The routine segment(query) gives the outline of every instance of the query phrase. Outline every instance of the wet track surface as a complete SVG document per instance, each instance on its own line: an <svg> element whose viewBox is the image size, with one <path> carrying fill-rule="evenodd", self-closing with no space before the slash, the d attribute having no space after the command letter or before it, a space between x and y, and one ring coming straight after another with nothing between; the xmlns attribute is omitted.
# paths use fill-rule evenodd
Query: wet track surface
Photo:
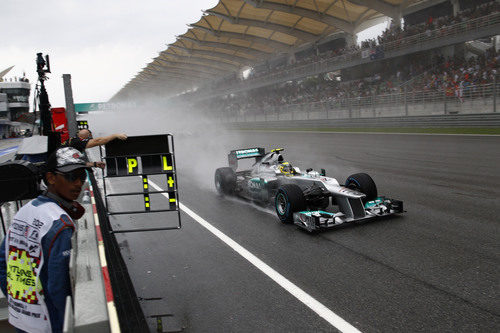
<svg viewBox="0 0 500 333"><path fill-rule="evenodd" d="M204 219L325 306L362 332L492 332L500 330L499 278L500 274L499 217L500 177L498 172L500 137L459 136L291 133L248 132L228 134L204 143L203 152L193 146L198 138L178 138L176 147L181 202ZM121 234L117 238L146 316L173 313L173 318L164 321L183 327L186 332L303 332L336 331L336 329L186 214L182 213L182 230ZM284 158L302 168L324 168L342 183L351 173L366 172L374 178L380 194L404 200L407 212L402 216L339 228L314 235L298 230L295 226L280 224L271 209L252 205L241 200L218 197L213 187L214 167L226 166L228 150L255 146L285 148ZM168 214L125 216L111 219L116 229L174 223L174 215ZM109 184L113 190L133 189L133 178ZM134 206L133 198L115 202L117 208ZM163 180L152 177L159 186Z"/></svg>
<svg viewBox="0 0 500 333"><path fill-rule="evenodd" d="M498 203L500 178L497 171L500 137L287 133L261 133L228 134L206 145L204 153L186 153L192 142L177 139L177 153L181 202L359 330L366 332L412 331L496 331L500 328L499 295L499 207ZM182 230L118 236L139 297L163 299L142 302L146 315L173 313L177 322L189 332L214 331L336 331L333 327L184 213ZM254 147L285 147L285 158L300 167L326 168L328 174L342 181L350 174L363 171L373 175L381 194L404 200L407 213L402 216L333 230L316 235L309 235L293 226L280 224L271 209L259 207L238 200L218 197L212 186L214 167L225 165L228 149ZM141 216L115 222L118 228L158 223L157 218L148 222Z"/></svg>

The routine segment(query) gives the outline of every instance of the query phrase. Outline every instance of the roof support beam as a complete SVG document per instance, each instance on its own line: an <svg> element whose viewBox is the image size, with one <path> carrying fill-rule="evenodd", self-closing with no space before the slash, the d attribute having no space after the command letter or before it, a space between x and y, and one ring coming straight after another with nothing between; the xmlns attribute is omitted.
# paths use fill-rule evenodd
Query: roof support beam
<svg viewBox="0 0 500 333"><path fill-rule="evenodd" d="M277 50L282 51L288 50L293 45L288 45L288 44L277 41L251 35L239 33L222 31L217 31L215 32L205 27L199 26L193 24L189 26L209 33L216 37L221 37L230 38L241 39L266 45Z"/></svg>
<svg viewBox="0 0 500 333"><path fill-rule="evenodd" d="M329 9L335 5L338 1L339 0L334 0L336 1L332 1L328 7L322 12L323 15L327 13L325 12L328 12Z"/></svg>
<svg viewBox="0 0 500 333"><path fill-rule="evenodd" d="M227 62L219 60L213 59L204 58L201 53L191 52L197 50L188 49L191 51L187 54L173 53L166 53L165 55L172 57L178 60L184 60L189 61L190 58L194 61L200 62L204 65L216 68L216 69L225 71L236 70L241 67L239 65L231 64ZM214 54L211 54L212 57L218 57ZM167 58L163 60L168 60Z"/></svg>
<svg viewBox="0 0 500 333"><path fill-rule="evenodd" d="M448 1L450 0L433 0L429 1L426 1L418 2L409 6L406 2L402 3L402 16L404 16L415 12L426 8L431 7L444 2Z"/></svg>
<svg viewBox="0 0 500 333"><path fill-rule="evenodd" d="M200 63L200 62L204 64L208 67L224 71L231 71L236 70L240 67L226 62L206 58L193 56L194 55L187 55L171 53L163 53L167 56L179 61L189 63L193 63L195 62ZM171 60L169 59L161 58L164 60Z"/></svg>
<svg viewBox="0 0 500 333"><path fill-rule="evenodd" d="M217 57L223 59L241 64L246 64L254 62L250 59L249 59L235 55L232 55L214 50L213 51L201 50L184 48L177 46L177 48L185 50L189 55L198 56L206 56ZM174 46L171 44L169 44L169 46Z"/></svg>
<svg viewBox="0 0 500 333"><path fill-rule="evenodd" d="M356 21L355 22L356 28L360 23L361 22L362 22L365 17L370 10L370 8L366 8L358 17Z"/></svg>
<svg viewBox="0 0 500 333"><path fill-rule="evenodd" d="M161 72L158 72L157 78L163 78L167 76L169 75L167 74L175 74L180 75L185 77L188 76L193 78L202 79L210 79L214 77L216 75L213 75L194 70L175 68L173 67L169 68L165 67Z"/></svg>
<svg viewBox="0 0 500 333"><path fill-rule="evenodd" d="M143 78L147 79L149 78L157 75L157 70L156 70L152 68L146 67L147 68L143 68L143 69L139 75Z"/></svg>
<svg viewBox="0 0 500 333"><path fill-rule="evenodd" d="M177 38L187 40L197 45L207 47L211 47L225 49L237 52L243 52L257 58L259 58L265 55L269 55L269 53L262 51L257 50L250 47L245 47L234 45L235 44L216 42L202 41L185 36L177 36Z"/></svg>
<svg viewBox="0 0 500 333"><path fill-rule="evenodd" d="M171 61L171 60L184 63L188 63L203 66L219 71L231 71L236 70L240 67L224 62L200 57L196 57L188 54L168 53L164 54L169 58L162 58L162 60Z"/></svg>
<svg viewBox="0 0 500 333"><path fill-rule="evenodd" d="M367 7L383 14L392 18L400 18L401 14L399 6L395 6L380 0L349 0L350 2L358 5Z"/></svg>
<svg viewBox="0 0 500 333"><path fill-rule="evenodd" d="M157 61L161 63L161 67L172 67L190 69L194 69L199 71L202 72L213 75L217 75L225 73L225 71L216 69L214 68L196 64L190 64L185 62L173 61L169 60L157 59Z"/></svg>
<svg viewBox="0 0 500 333"><path fill-rule="evenodd" d="M174 78L176 81L181 82L187 84L191 84L200 80L199 79L198 77L191 77L181 74L177 72L170 72L169 71L168 76L161 74L163 75L159 75L154 79L159 82L163 82L163 84L169 83L165 81L165 79L170 78Z"/></svg>
<svg viewBox="0 0 500 333"><path fill-rule="evenodd" d="M169 82L167 82L158 77L146 82L137 83L135 84L131 84L131 86L138 87L154 88L162 86L168 86L187 85L192 84L194 81L185 80L181 75L176 76L178 77L172 77L175 78L175 84L173 85Z"/></svg>
<svg viewBox="0 0 500 333"><path fill-rule="evenodd" d="M174 53L163 53L167 56L175 58L192 59L190 58L197 59L203 59L203 62L207 63L210 67L214 67L220 69L224 69L228 70L230 68L235 70L239 68L239 66L220 60L211 59L198 57L193 56L193 51L196 50L186 48L173 44L169 44L170 47L183 51L188 54ZM211 55L214 56L216 55Z"/></svg>
<svg viewBox="0 0 500 333"><path fill-rule="evenodd" d="M244 64L253 63L253 60L238 56L216 51L200 50L196 50L192 49L191 54L194 56L206 56L217 57L223 59L241 64Z"/></svg>
<svg viewBox="0 0 500 333"><path fill-rule="evenodd" d="M154 66L154 70L153 74L156 76L163 74L161 73L170 72L178 72L182 74L190 73L188 74L191 75L201 77L211 77L218 74L214 73L210 73L204 72L200 70L192 68L189 68L189 66L178 67L170 66Z"/></svg>
<svg viewBox="0 0 500 333"><path fill-rule="evenodd" d="M300 39L307 42L315 40L319 37L314 34L301 30L295 29L291 27L283 25L256 20L243 18L234 18L227 15L222 14L208 10L203 12L220 18L232 24L236 24L260 28L277 31Z"/></svg>
<svg viewBox="0 0 500 333"><path fill-rule="evenodd" d="M248 0L243 0L244 2L249 4L257 8L261 8L271 10L284 12L291 13L308 18L314 20L322 22L326 24L334 26L348 33L352 34L354 30L354 27L352 23L329 15L320 14L315 11L307 9L284 4L276 3L272 3L264 1Z"/></svg>

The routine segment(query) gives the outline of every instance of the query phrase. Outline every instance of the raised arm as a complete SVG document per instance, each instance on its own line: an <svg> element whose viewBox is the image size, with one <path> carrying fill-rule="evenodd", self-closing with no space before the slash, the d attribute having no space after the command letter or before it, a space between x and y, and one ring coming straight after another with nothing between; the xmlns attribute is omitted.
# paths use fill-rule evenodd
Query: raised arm
<svg viewBox="0 0 500 333"><path fill-rule="evenodd" d="M86 148L92 148L92 147L104 145L111 141L117 139L124 140L128 139L126 134L113 134L108 136L95 138L89 140L86 146Z"/></svg>

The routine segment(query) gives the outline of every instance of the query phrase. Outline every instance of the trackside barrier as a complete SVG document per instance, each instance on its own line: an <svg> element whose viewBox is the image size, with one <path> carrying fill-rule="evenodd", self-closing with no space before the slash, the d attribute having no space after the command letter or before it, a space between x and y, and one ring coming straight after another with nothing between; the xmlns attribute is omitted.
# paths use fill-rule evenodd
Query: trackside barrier
<svg viewBox="0 0 500 333"><path fill-rule="evenodd" d="M111 289L106 288L107 294L107 300L111 295L115 305L121 331L134 333L149 332L148 326L137 297L125 263L121 254L119 245L112 231L101 193L98 187L94 174L89 174L93 190L92 194L95 202L93 213L98 220L100 233L104 247L100 247L99 251L101 258L103 254L106 259L108 279L111 285ZM112 295L108 294L112 290Z"/></svg>
<svg viewBox="0 0 500 333"><path fill-rule="evenodd" d="M83 203L86 213L76 224L76 231L72 240L72 251L70 261L70 277L72 284L72 297L68 297L65 315L64 332L105 332L120 333L120 328L114 302L104 251L104 246L100 232L99 220L96 211L92 185L90 184L82 193L88 198L88 193L90 193L91 202Z"/></svg>
<svg viewBox="0 0 500 333"><path fill-rule="evenodd" d="M300 120L321 119L335 119L339 120L361 118L378 118L412 116L465 115L499 113L500 109L500 87L498 77L494 78L493 83L469 86L465 89L454 91L447 95L442 91L405 91L397 93L359 97L344 97L321 102L314 102L284 105L275 107L269 106L265 108L228 111L224 111L219 115L222 122L246 122Z"/></svg>
<svg viewBox="0 0 500 333"><path fill-rule="evenodd" d="M370 128L425 127L429 128L444 127L500 127L500 113L491 113L489 114L455 115L421 116L370 118L348 119L323 119L301 120L275 120L251 122L236 122L224 124L227 128L236 129L244 129L248 128L255 129L313 129L321 130L321 128Z"/></svg>
<svg viewBox="0 0 500 333"><path fill-rule="evenodd" d="M73 286L73 298L68 297L65 316L64 331L68 333L79 332L109 332L113 333L130 332L148 332L147 324L141 309L139 303L115 238L109 232L109 225L94 175L90 172L88 192L82 191L83 196L90 195L90 203L84 204L86 212L83 218L78 221L70 261L70 276ZM120 304L115 303L116 299Z"/></svg>

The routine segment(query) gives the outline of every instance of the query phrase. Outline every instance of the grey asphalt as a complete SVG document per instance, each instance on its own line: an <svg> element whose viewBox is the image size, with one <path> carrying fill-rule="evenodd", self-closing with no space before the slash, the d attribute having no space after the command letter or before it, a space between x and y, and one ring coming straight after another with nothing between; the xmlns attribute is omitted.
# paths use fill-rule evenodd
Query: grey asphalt
<svg viewBox="0 0 500 333"><path fill-rule="evenodd" d="M181 202L362 332L492 332L500 330L499 277L499 193L500 177L498 173L500 137L399 135L312 133L231 132L209 140L193 137L177 139L177 152ZM336 330L185 214L182 214L183 229L176 231L118 235L138 295L143 298L162 298L142 301L145 314L174 314L169 323L177 323L189 332L219 331L224 332L312 332ZM336 229L316 235L309 235L293 226L280 224L271 209L257 207L239 200L218 197L213 188L213 174L215 166L224 166L229 148L255 147L284 147L286 159L302 168L324 168L341 182L351 173L368 172L374 179L381 194L404 200L406 212L403 216ZM174 217L158 218L144 215L113 220L116 229L174 223ZM113 186L131 189L129 179ZM123 201L117 205L131 208L132 202Z"/></svg>
<svg viewBox="0 0 500 333"><path fill-rule="evenodd" d="M0 163L10 160L8 159L12 159L15 153L15 151L13 150L9 150L9 148L17 147L22 143L22 139L1 139L0 142Z"/></svg>
<svg viewBox="0 0 500 333"><path fill-rule="evenodd" d="M500 274L499 189L500 137L468 136L446 136L312 133L230 132L210 137L192 135L176 139L176 144L181 202L345 320L363 332L500 332ZM146 316L172 314L163 324L182 327L187 332L324 332L337 331L333 327L189 217L182 213L182 230L123 234L117 237ZM324 168L341 182L349 175L358 172L367 172L373 177L381 194L404 200L407 213L398 217L344 227L313 235L298 230L295 226L280 224L272 210L234 199L218 197L212 185L215 166L225 166L228 150L256 146L269 148L284 147L286 159L301 168ZM111 219L115 229L175 224L175 213L126 216ZM111 180L112 190L133 190L137 179ZM116 209L126 209L138 204L131 197L114 203ZM153 331L155 320L148 318ZM159 184L165 181L152 176Z"/></svg>

